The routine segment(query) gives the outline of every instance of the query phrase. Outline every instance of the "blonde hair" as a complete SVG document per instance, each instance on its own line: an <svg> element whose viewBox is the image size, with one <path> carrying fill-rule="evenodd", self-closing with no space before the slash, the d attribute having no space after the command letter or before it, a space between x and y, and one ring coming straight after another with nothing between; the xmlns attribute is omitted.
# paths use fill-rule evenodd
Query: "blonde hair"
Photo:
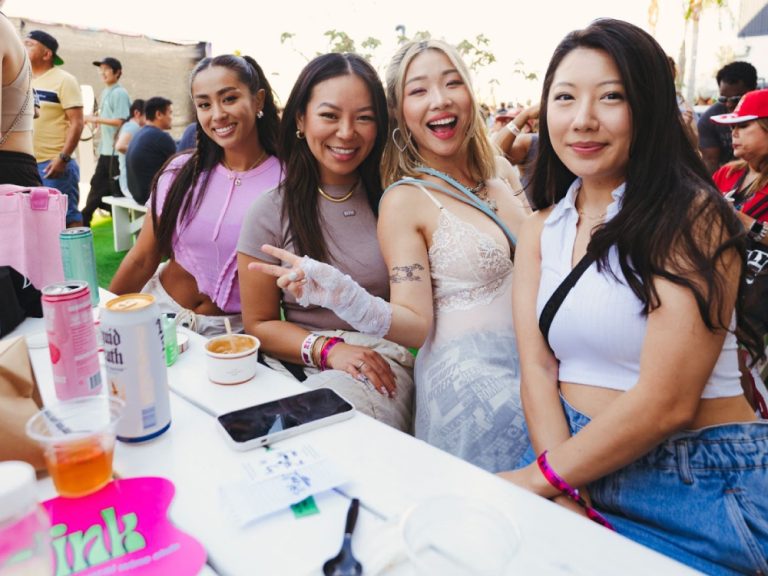
<svg viewBox="0 0 768 576"><path fill-rule="evenodd" d="M768 157L763 157L759 163L759 176L749 185L748 192L756 192L768 186ZM748 163L745 160L737 159L725 165L728 167L727 174L729 176L735 172L749 169ZM768 138L768 118L759 118L754 121L758 124L765 134L765 137Z"/></svg>
<svg viewBox="0 0 768 576"><path fill-rule="evenodd" d="M382 179L385 187L405 176L416 177L422 175L415 170L422 164L423 160L407 129L402 109L405 75L412 61L419 55L428 50L435 50L443 53L454 66L468 90L472 107L470 123L463 144L468 153L468 168L473 179L486 180L494 177L496 173L495 154L488 137L483 119L471 87L469 72L457 50L452 46L440 40L430 39L425 41L412 41L403 45L393 57L387 69L386 78L386 91L390 122L389 132L382 161Z"/></svg>

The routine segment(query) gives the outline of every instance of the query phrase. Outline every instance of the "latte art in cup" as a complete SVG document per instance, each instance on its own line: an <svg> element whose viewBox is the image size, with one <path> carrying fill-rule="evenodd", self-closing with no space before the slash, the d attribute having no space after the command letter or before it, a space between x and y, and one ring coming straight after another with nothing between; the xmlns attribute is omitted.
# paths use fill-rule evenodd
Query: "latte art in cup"
<svg viewBox="0 0 768 576"><path fill-rule="evenodd" d="M207 343L206 348L211 352L219 354L238 354L250 351L254 348L254 343L252 338L248 336L236 335L222 337L211 340Z"/></svg>
<svg viewBox="0 0 768 576"><path fill-rule="evenodd" d="M216 384L238 384L248 381L256 374L258 353L260 342L256 337L245 334L235 334L217 336L208 341L205 346L209 379Z"/></svg>

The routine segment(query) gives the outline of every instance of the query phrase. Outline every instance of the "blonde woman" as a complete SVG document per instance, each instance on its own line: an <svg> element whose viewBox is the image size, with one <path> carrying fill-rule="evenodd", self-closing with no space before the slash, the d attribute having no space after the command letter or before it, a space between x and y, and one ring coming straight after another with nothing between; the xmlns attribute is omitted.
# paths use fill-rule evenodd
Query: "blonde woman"
<svg viewBox="0 0 768 576"><path fill-rule="evenodd" d="M507 182L497 175L504 161L495 158L470 85L466 66L452 46L436 40L404 44L392 60L387 73L387 91L391 133L384 152L383 178L390 186L380 204L378 235L390 280L390 302L372 296L331 267L269 247L264 248L290 266L282 268L257 265L278 277L278 285L298 295L299 301L329 307L362 332L376 334L410 347L419 347L415 370L416 389L415 436L488 470L495 471L516 465L528 447L519 395L519 369L511 312L512 238L525 216L525 209ZM358 377L365 380L367 365L358 366Z"/></svg>

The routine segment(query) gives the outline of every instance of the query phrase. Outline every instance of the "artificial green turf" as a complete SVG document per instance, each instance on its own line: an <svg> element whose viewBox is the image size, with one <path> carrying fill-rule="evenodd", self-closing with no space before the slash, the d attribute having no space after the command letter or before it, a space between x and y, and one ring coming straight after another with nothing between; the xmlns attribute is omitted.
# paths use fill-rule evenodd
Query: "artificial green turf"
<svg viewBox="0 0 768 576"><path fill-rule="evenodd" d="M99 286L106 288L108 287L123 258L127 252L120 252L116 253L114 250L112 221L111 216L101 216L98 211L93 217L91 229L93 234L98 280Z"/></svg>

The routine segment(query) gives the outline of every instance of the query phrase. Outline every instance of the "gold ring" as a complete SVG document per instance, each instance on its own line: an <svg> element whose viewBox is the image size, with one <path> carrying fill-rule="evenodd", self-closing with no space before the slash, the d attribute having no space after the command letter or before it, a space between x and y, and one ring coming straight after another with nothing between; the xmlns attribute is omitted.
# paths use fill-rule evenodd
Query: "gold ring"
<svg viewBox="0 0 768 576"><path fill-rule="evenodd" d="M365 361L361 361L356 367L358 370L362 370L362 368L366 365Z"/></svg>

